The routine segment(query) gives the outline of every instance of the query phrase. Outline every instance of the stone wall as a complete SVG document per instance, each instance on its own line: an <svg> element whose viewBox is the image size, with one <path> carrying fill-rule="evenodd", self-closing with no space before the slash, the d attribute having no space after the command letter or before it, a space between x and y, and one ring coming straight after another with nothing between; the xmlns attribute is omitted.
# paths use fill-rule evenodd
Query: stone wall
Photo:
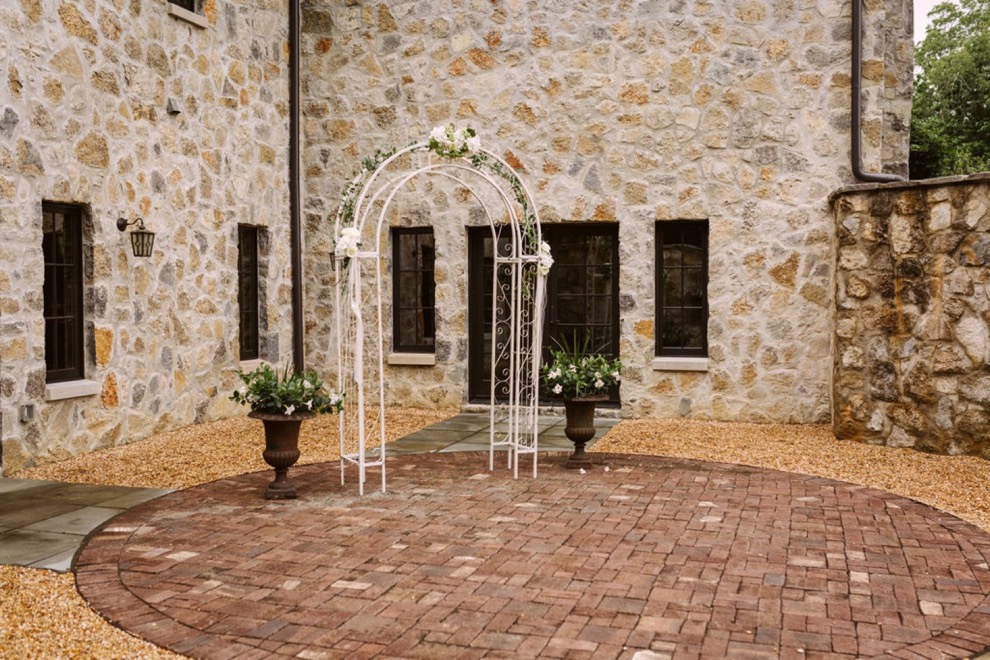
<svg viewBox="0 0 990 660"><path fill-rule="evenodd" d="M324 366L329 338L329 221L344 183L376 148L422 139L439 123L470 124L528 180L545 222L605 221L619 223L623 415L817 422L829 418L835 234L826 196L851 180L849 164L849 4L830 0L801 3L626 0L575 2L560 0L310 0L303 3L303 54L307 365ZM5 469L138 439L152 432L233 413L227 394L236 383L237 358L236 225L243 223L268 227L263 358L284 363L291 341L287 168L287 3L283 0L202 0L203 29L169 14L169 3L132 0L13 0L0 8L0 232L0 439ZM465 399L466 358L465 226L473 223L460 192L435 185L406 202L391 224L438 224L438 346L436 367L395 367L389 378L391 403L455 406ZM86 377L100 386L96 396L45 402L41 253L41 201L77 203L86 209ZM709 361L704 373L654 369L654 222L672 219L708 219L711 227ZM879 0L868 5L864 70L866 169L904 171L911 69L910 0ZM142 217L157 236L154 257L136 260L114 225L117 216ZM17 410L34 403L35 419L22 424Z"/></svg>
<svg viewBox="0 0 990 660"><path fill-rule="evenodd" d="M143 438L148 434L234 413L235 406L227 400L238 369L237 228L239 223L268 226L267 309L262 311L264 358L286 360L291 341L287 166L287 2L266 0L204 0L201 27L172 16L165 0L10 0L0 8L0 230L0 362L3 470ZM43 200L83 205L86 216L86 378L99 384L99 395L46 402L41 210ZM156 236L152 258L133 258L128 238L114 227L117 216L142 217ZM23 404L35 405L35 420L22 424L17 412Z"/></svg>
<svg viewBox="0 0 990 660"><path fill-rule="evenodd" d="M833 202L839 241L834 397L834 422L836 437L951 454L976 454L990 459L990 175L984 175L875 186L857 186L837 194Z"/></svg>
<svg viewBox="0 0 990 660"><path fill-rule="evenodd" d="M598 2L498 0L392 0L374 3L324 0L305 4L304 74L307 261L307 360L324 365L330 330L325 312L331 295L328 267L330 221L343 185L377 148L423 140L435 124L473 125L486 146L516 165L535 193L543 222L618 221L620 246L622 413L628 416L675 416L789 422L828 421L830 404L834 231L826 197L833 189L850 183L850 3L822 0L802 3L617 0ZM710 220L709 357L707 372L654 369L654 222L673 219ZM465 399L465 254L462 241L468 212L445 190L418 199L432 211L400 214L400 222L448 223L438 235L438 343L451 349L438 352L436 367L394 367L387 381L406 403L455 405ZM866 15L864 156L866 169L905 171L911 76L910 1L871 2Z"/></svg>

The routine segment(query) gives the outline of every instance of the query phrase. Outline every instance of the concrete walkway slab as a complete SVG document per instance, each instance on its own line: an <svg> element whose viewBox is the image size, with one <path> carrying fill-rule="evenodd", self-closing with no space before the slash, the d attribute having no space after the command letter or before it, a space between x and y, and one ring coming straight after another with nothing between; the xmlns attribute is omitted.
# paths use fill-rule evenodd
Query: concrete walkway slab
<svg viewBox="0 0 990 660"><path fill-rule="evenodd" d="M46 567L49 562L55 563L59 561L58 556L68 551L74 552L80 545L83 537L78 535L44 531L21 529L15 529L4 532L0 538L0 564L42 567Z"/></svg>
<svg viewBox="0 0 990 660"><path fill-rule="evenodd" d="M148 489L1 478L0 483L0 564L27 566L64 572L70 570L73 557L86 536L105 522L136 504L144 502L172 491L165 489Z"/></svg>

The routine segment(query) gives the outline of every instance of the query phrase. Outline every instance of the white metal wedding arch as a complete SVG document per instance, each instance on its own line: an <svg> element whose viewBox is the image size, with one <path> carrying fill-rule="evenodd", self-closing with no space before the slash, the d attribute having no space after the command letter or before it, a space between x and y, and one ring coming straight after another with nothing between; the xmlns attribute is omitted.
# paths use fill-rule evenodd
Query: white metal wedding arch
<svg viewBox="0 0 990 660"><path fill-rule="evenodd" d="M386 489L386 421L385 417L386 339L383 294L386 290L388 235L386 216L400 192L418 177L439 177L465 189L483 213L491 232L493 249L489 471L494 469L496 448L507 448L508 464L517 479L520 455L532 454L532 475L537 476L539 374L546 275L552 262L547 245L543 243L537 209L528 189L505 159L479 147L473 130L450 126L435 128L429 140L365 160L363 171L346 187L334 223L334 249L335 303L330 355L336 362L337 385L345 397L345 412L339 415L340 467L342 484L347 463L358 466L359 493L363 495L367 468L380 468L382 492ZM356 448L345 440L356 436Z"/></svg>

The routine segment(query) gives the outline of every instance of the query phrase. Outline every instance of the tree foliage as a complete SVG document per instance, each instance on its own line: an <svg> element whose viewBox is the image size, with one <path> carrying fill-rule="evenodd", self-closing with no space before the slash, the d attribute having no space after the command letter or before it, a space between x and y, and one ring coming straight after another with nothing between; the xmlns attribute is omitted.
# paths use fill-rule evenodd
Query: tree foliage
<svg viewBox="0 0 990 660"><path fill-rule="evenodd" d="M930 13L931 25L916 52L915 62L917 68L912 116L910 167L912 179L990 171L990 0L958 0L939 3Z"/></svg>

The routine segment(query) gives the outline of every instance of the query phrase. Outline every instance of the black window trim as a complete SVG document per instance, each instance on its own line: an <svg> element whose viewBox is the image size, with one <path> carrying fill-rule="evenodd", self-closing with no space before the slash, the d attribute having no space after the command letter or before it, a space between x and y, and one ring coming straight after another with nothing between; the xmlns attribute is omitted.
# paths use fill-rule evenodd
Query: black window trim
<svg viewBox="0 0 990 660"><path fill-rule="evenodd" d="M704 358L708 357L708 343L707 330L710 316L708 295L710 226L708 219L681 219L677 220L664 220L655 222L655 353L655 357L673 357ZM703 229L704 241L702 267L702 284L704 291L702 299L702 320L705 330L702 337L702 347L663 347L663 333L665 306L663 300L663 274L664 270L663 249L664 245L663 236L666 229L668 233L672 230L681 231L688 227L699 227Z"/></svg>
<svg viewBox="0 0 990 660"><path fill-rule="evenodd" d="M433 327L432 331L433 343L404 343L400 341L400 309L409 309L400 306L399 301L400 256L399 251L402 236L410 236L429 235L435 238L433 227L429 226L418 226L416 227L391 227L392 261L392 352L398 354L424 354L435 355L436 347L435 308L435 296L433 310ZM435 261L434 269L431 275L431 283L435 284ZM425 277L427 271L415 271ZM418 309L426 310L426 306Z"/></svg>
<svg viewBox="0 0 990 660"><path fill-rule="evenodd" d="M202 12L202 3L198 0L168 0L166 4L168 16L178 19L202 29L209 29L210 23ZM187 8L188 5L192 5L192 8Z"/></svg>
<svg viewBox="0 0 990 660"><path fill-rule="evenodd" d="M197 0L168 0L169 4L171 4L193 13L197 13Z"/></svg>
<svg viewBox="0 0 990 660"><path fill-rule="evenodd" d="M238 229L238 261L237 266L238 288L239 361L255 360L260 358L261 329L260 318L260 259L259 252L262 227L255 225L239 224ZM248 264L244 263L244 243L249 235L253 239L253 252ZM246 289L244 279L247 275L253 278L253 287ZM254 328L248 328L246 324L252 324ZM254 307L250 311L245 307Z"/></svg>
<svg viewBox="0 0 990 660"><path fill-rule="evenodd" d="M45 334L46 376L46 383L53 383L85 380L84 326L85 314L83 305L84 295L83 267L84 251L83 241L84 209L78 205L42 201L42 214L62 214L70 224L75 246L72 256L74 260L70 265L72 269L73 290L67 293L72 298L73 322L70 351L74 358L71 363L58 369L50 366L53 362L61 362L64 356L48 340L49 335L48 328L53 316L49 316L47 309L52 302L48 299L53 293L49 287L55 285L48 280L49 268L58 265L49 262L47 253L43 257L45 276L43 291L46 301L44 315L46 330Z"/></svg>

